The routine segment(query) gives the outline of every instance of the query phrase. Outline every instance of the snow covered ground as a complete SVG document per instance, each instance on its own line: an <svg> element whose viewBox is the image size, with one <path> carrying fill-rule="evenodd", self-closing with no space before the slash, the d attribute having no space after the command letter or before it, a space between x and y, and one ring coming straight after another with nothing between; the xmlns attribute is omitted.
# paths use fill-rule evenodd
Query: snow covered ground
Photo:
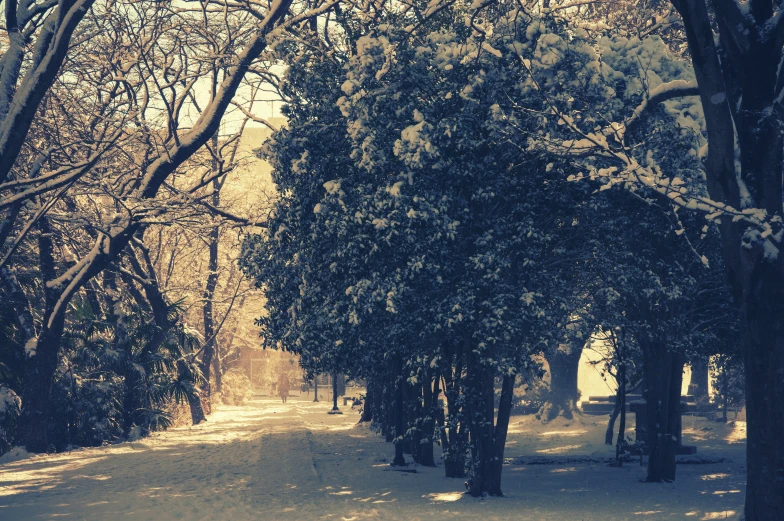
<svg viewBox="0 0 784 521"><path fill-rule="evenodd" d="M345 415L326 415L329 404L291 397L286 405L270 398L257 399L242 407L222 407L203 425L171 430L140 441L61 454L26 457L10 454L0 458L0 520L5 521L48 519L95 520L275 520L425 520L441 518L490 521L495 520L700 520L732 518L742 509L744 486L745 423L726 425L692 417L684 420L685 441L699 446L699 456L724 462L679 465L676 483L654 484L640 482L644 471L637 463L614 469L600 461L612 454L612 448L603 445L604 417L588 417L576 422L558 422L543 426L529 416L512 417L504 478L504 498L477 499L463 496L463 481L443 478L443 468L416 468L416 474L389 470L393 447L364 426L355 425L359 415L344 407Z"/></svg>

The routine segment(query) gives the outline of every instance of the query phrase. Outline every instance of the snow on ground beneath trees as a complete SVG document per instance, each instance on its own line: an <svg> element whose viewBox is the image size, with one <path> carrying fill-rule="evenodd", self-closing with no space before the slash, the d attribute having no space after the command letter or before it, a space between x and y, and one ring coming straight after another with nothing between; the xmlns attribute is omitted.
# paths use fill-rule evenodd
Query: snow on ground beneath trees
<svg viewBox="0 0 784 521"><path fill-rule="evenodd" d="M203 425L173 429L139 441L52 455L29 456L19 449L0 458L0 519L7 521L61 518L79 520L276 520L424 520L444 517L465 520L628 520L687 519L700 520L734 518L742 509L744 490L745 422L725 425L693 417L684 417L684 442L699 445L697 463L678 465L676 483L643 483L644 469L634 462L622 468L611 468L603 461L614 453L612 448L603 444L605 417L586 416L576 421L557 420L543 426L532 416L512 416L503 482L506 497L478 499L463 495L463 480L443 478L443 468L414 467L417 473L396 472L389 468L394 449L365 425L357 425L358 413L344 407L344 415L327 415L328 403L314 403L305 397L291 397L286 405L272 398L257 398L242 407L222 406Z"/></svg>

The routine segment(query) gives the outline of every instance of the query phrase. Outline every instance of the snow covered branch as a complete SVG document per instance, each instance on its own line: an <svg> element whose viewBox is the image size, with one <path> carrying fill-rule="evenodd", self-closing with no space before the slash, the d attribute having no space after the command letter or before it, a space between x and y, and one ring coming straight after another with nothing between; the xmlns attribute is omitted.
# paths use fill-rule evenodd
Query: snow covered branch
<svg viewBox="0 0 784 521"><path fill-rule="evenodd" d="M167 150L167 153L157 158L145 172L141 185L140 194L142 198L150 198L154 197L164 180L206 143L218 129L220 121L250 66L266 48L268 43L267 38L274 29L278 21L286 15L293 0L276 0L272 5L266 18L259 26L255 35L244 49L233 61L233 65L227 70L214 98L201 114L191 130L186 133L179 139L179 143Z"/></svg>
<svg viewBox="0 0 784 521"><path fill-rule="evenodd" d="M22 56L20 50L16 60L8 52L4 58L14 60L10 64L4 60L2 75L0 79L0 92L14 94L7 102L7 113L0 113L0 183L6 180L21 150L35 115L44 96L53 83L69 49L73 32L95 0L60 0L56 8L49 13L35 42L32 67L28 70L18 86ZM9 34L13 41L13 31L21 17L14 17L11 11L16 2L6 2L6 18L15 19Z"/></svg>
<svg viewBox="0 0 784 521"><path fill-rule="evenodd" d="M232 105L236 106L244 115L252 121L264 125L268 128L274 132L278 130L278 128L266 119L255 115L246 109L239 103L232 101Z"/></svg>
<svg viewBox="0 0 784 521"><path fill-rule="evenodd" d="M633 130L635 126L639 123L643 115L654 108L661 103L678 97L699 95L699 89L696 81L675 80L670 82L661 84L650 91L647 97L634 111L631 117L625 123L626 132Z"/></svg>

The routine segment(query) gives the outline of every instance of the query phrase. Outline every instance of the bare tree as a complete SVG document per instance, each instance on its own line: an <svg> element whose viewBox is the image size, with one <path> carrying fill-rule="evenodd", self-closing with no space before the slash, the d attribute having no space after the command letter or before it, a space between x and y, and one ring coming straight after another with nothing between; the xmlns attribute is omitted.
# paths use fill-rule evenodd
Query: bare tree
<svg viewBox="0 0 784 521"><path fill-rule="evenodd" d="M0 64L0 183L7 180L25 141L32 122L41 102L57 77L70 45L74 31L92 5L94 0L44 0L39 2L34 0L3 0L5 20L5 47Z"/></svg>
<svg viewBox="0 0 784 521"><path fill-rule="evenodd" d="M269 66L270 60L260 60L276 30L295 26L330 9L336 2L322 4L314 9L302 6L302 13L283 21L293 8L291 0L281 0L260 11L202 2L192 9L162 6L155 2L128 4L112 28L119 48L126 49L134 59L120 60L112 81L126 87L133 106L127 113L134 130L133 140L124 147L116 147L111 161L105 161L99 185L106 197L99 211L104 214L103 225L90 227L91 245L83 252L76 252L61 273L57 273L53 243L39 220L42 275L46 298L36 336L29 341L22 414L19 423L19 437L30 451L46 450L46 421L49 414L49 387L56 364L68 304L94 277L113 263L136 235L165 212L156 201L166 183L214 134L250 68ZM190 111L200 96L204 99L198 118ZM44 184L30 183L42 193L48 192ZM211 181L206 175L204 185Z"/></svg>

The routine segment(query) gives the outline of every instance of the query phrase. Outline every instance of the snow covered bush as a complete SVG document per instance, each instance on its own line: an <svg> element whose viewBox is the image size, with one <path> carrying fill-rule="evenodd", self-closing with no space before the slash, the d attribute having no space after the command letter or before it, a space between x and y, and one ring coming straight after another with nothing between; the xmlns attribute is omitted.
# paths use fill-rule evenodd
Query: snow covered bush
<svg viewBox="0 0 784 521"><path fill-rule="evenodd" d="M96 446L119 439L123 435L122 422L122 413L120 400L122 395L122 380L114 374L98 375L91 372L80 374L66 370L56 381L53 389L55 408L53 420L56 438L67 446ZM58 444L53 447L58 450L64 448Z"/></svg>
<svg viewBox="0 0 784 521"><path fill-rule="evenodd" d="M546 401L549 390L547 383L542 378L532 378L528 381L525 381L515 388L514 400L512 405L514 414L530 414L537 413Z"/></svg>
<svg viewBox="0 0 784 521"><path fill-rule="evenodd" d="M229 370L224 374L222 378L220 398L223 403L229 405L244 405L252 396L252 392L249 378L244 372L237 370Z"/></svg>
<svg viewBox="0 0 784 521"><path fill-rule="evenodd" d="M94 446L118 441L126 437L136 438L171 426L178 406L194 393L194 379L198 378L198 368L188 361L188 355L199 343L185 326L177 325L163 336L147 314L128 294L113 290L105 293L107 305L99 306L97 312L92 308L97 304L77 299L73 314L69 322L52 388L53 412L49 425L51 445L48 450L62 450L70 446ZM180 311L177 305L170 305L167 312L175 321Z"/></svg>
<svg viewBox="0 0 784 521"><path fill-rule="evenodd" d="M11 449L16 422L21 409L21 400L17 394L12 390L4 385L0 385L0 456Z"/></svg>

